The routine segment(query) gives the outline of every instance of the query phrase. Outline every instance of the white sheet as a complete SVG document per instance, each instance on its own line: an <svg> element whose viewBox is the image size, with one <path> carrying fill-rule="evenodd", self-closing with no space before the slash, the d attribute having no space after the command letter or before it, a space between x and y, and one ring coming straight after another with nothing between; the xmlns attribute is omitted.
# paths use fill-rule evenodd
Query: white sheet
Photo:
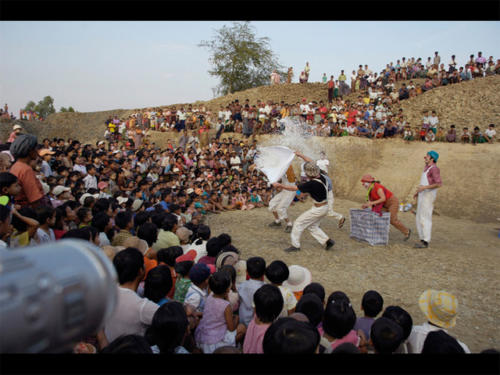
<svg viewBox="0 0 500 375"><path fill-rule="evenodd" d="M267 147L259 147L255 160L256 168L265 174L271 184L278 181L286 172L288 168L291 164L295 156L294 151L287 147L283 146L271 146Z"/></svg>

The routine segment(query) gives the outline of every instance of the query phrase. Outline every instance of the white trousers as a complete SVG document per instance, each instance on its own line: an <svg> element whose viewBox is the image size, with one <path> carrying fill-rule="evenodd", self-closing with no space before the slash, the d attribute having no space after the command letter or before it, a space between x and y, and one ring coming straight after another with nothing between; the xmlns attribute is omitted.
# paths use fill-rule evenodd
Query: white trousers
<svg viewBox="0 0 500 375"><path fill-rule="evenodd" d="M300 248L300 239L302 232L307 228L311 234L321 245L325 245L327 240L329 239L329 236L324 233L319 226L320 226L321 221L328 213L328 205L324 205L319 207L313 205L310 209L302 213L294 222L291 234L291 241L293 246Z"/></svg>
<svg viewBox="0 0 500 375"><path fill-rule="evenodd" d="M328 198L328 216L333 217L334 217L338 220L341 220L343 217L344 216L338 213L333 210L334 197L333 192L331 189L329 192L328 190L327 200Z"/></svg>
<svg viewBox="0 0 500 375"><path fill-rule="evenodd" d="M420 239L430 243L431 238L432 220L433 207L436 196L436 191L432 191L428 192L424 191L418 194L418 198L416 216L416 225L419 236Z"/></svg>
<svg viewBox="0 0 500 375"><path fill-rule="evenodd" d="M276 211L280 220L283 220L288 218L287 210L296 195L296 191L282 190L277 194L270 200L268 209L273 212Z"/></svg>

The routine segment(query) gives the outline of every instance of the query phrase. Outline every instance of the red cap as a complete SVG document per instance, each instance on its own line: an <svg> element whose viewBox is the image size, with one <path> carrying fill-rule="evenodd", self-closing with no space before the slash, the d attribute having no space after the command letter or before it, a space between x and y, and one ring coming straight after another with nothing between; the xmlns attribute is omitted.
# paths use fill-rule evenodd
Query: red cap
<svg viewBox="0 0 500 375"><path fill-rule="evenodd" d="M185 254L176 258L176 263L177 263L185 261L194 261L197 255L197 252L194 250L190 250Z"/></svg>
<svg viewBox="0 0 500 375"><path fill-rule="evenodd" d="M361 182L368 182L370 183L375 181L375 178L368 174L362 177Z"/></svg>

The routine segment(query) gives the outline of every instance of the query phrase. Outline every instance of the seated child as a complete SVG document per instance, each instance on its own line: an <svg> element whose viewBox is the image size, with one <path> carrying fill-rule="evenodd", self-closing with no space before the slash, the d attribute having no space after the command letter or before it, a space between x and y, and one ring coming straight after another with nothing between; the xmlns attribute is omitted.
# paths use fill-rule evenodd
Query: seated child
<svg viewBox="0 0 500 375"><path fill-rule="evenodd" d="M56 241L54 232L52 228L55 224L56 216L56 212L54 208L46 206L40 206L36 211L38 220L40 225L36 233L36 239L39 244L42 244Z"/></svg>
<svg viewBox="0 0 500 375"><path fill-rule="evenodd" d="M413 141L414 137L413 136L413 132L411 129L410 125L406 125L403 134L403 139L407 142Z"/></svg>
<svg viewBox="0 0 500 375"><path fill-rule="evenodd" d="M263 347L262 345L265 333L269 327L278 317L283 308L283 299L282 294L276 286L268 284L265 284L256 291L253 298L255 307L255 313L247 329L243 345L243 353L254 353L259 354L263 353Z"/></svg>
<svg viewBox="0 0 500 375"><path fill-rule="evenodd" d="M461 138L462 143L470 143L471 137L471 136L467 127L465 127L464 126L463 131Z"/></svg>
<svg viewBox="0 0 500 375"><path fill-rule="evenodd" d="M179 302L184 303L187 292L192 283L189 277L189 272L194 264L194 260L183 260L182 258L186 257L187 254L177 258L176 261L175 269L177 276L176 284L175 285L174 300Z"/></svg>
<svg viewBox="0 0 500 375"><path fill-rule="evenodd" d="M479 127L476 126L472 134L472 144L475 145L478 143L482 143L484 142L482 138L483 138L481 133Z"/></svg>
<svg viewBox="0 0 500 375"><path fill-rule="evenodd" d="M283 305L283 310L280 312L279 317L286 317L292 314L295 310L297 304L297 300L292 291L287 287L282 285L284 281L288 280L290 273L287 265L283 261L279 260L275 260L266 268L265 275L272 285L278 287L283 297L284 304Z"/></svg>
<svg viewBox="0 0 500 375"><path fill-rule="evenodd" d="M324 333L322 338L320 352L330 353L338 346L347 342L351 343L359 347L361 342L360 338L354 329L353 329L356 322L356 315L348 299L342 298L338 299L332 299L331 302L328 302L325 310L323 321L323 327Z"/></svg>
<svg viewBox="0 0 500 375"><path fill-rule="evenodd" d="M444 130L442 126L438 127L436 135L436 141L440 142L444 142L445 140Z"/></svg>
<svg viewBox="0 0 500 375"><path fill-rule="evenodd" d="M173 299L174 297L176 281L177 281L177 275L175 270L176 260L179 257L183 255L183 251L181 246L171 246L165 249L160 249L157 254L158 265L165 265L169 268L171 275L172 281L172 285L170 290L168 293L168 298Z"/></svg>
<svg viewBox="0 0 500 375"><path fill-rule="evenodd" d="M395 352L404 354L408 353L408 343L407 341L411 333L413 324L412 318L410 314L405 310L398 306L388 306L384 311L382 317L390 319L400 325L403 331L403 335L402 342L399 348Z"/></svg>
<svg viewBox="0 0 500 375"><path fill-rule="evenodd" d="M229 276L231 280L231 285L230 290L228 294L228 300L230 303L234 313L238 312L239 306L239 301L240 299L239 294L236 287L236 277L237 275L236 270L233 265L228 264L224 264L220 269L220 271L226 272Z"/></svg>
<svg viewBox="0 0 500 375"><path fill-rule="evenodd" d="M247 326L250 322L254 313L252 304L253 302L253 296L257 289L264 285L264 277L266 266L265 260L261 257L251 257L246 262L246 272L249 278L249 279L238 285L238 292L240 296L240 301L239 312L240 322Z"/></svg>
<svg viewBox="0 0 500 375"><path fill-rule="evenodd" d="M210 276L210 270L207 265L203 264L195 264L189 272L189 277L192 283L189 287L185 297L184 303L191 306L196 312L203 313L205 302L207 298L208 290L208 280Z"/></svg>
<svg viewBox="0 0 500 375"><path fill-rule="evenodd" d="M283 282L283 286L288 287L294 294L298 302L302 296L304 287L311 283L312 278L311 273L307 268L297 265L291 265L289 268L290 275L287 280Z"/></svg>
<svg viewBox="0 0 500 375"><path fill-rule="evenodd" d="M172 280L169 268L164 265L159 265L149 271L146 277L144 284L144 297L156 303L161 306L171 300L167 298L167 294L172 287Z"/></svg>
<svg viewBox="0 0 500 375"><path fill-rule="evenodd" d="M432 129L429 129L427 132L426 136L425 134L425 141L428 142L434 142L436 137Z"/></svg>
<svg viewBox="0 0 500 375"><path fill-rule="evenodd" d="M27 217L32 219L36 221L37 225L32 225L28 224L22 219L15 215L12 216L12 224L15 230L11 237L10 243L10 247L22 247L31 245L33 246L38 244L35 238L38 227L38 219L36 213L32 208L26 206L19 209L19 214L23 217Z"/></svg>
<svg viewBox="0 0 500 375"><path fill-rule="evenodd" d="M195 339L200 349L206 354L213 353L213 351L222 346L234 346L243 339L246 329L243 324L238 324L239 320L238 316L234 315L230 304L227 298L230 288L231 281L227 272L217 271L209 277L209 283L210 289L213 293L208 296L204 307L203 316L195 331Z"/></svg>
<svg viewBox="0 0 500 375"><path fill-rule="evenodd" d="M452 143L456 142L456 134L455 125L451 125L449 130L446 135L446 140L447 142Z"/></svg>
<svg viewBox="0 0 500 375"><path fill-rule="evenodd" d="M495 126L494 124L490 124L487 130L485 130L484 139L489 143L494 143L495 141L496 133Z"/></svg>
<svg viewBox="0 0 500 375"><path fill-rule="evenodd" d="M318 328L319 333L319 327L323 319L324 309L323 303L321 299L316 294L312 293L307 293L309 294L304 294L296 306L295 312L304 313L302 314L306 315L309 321L314 327Z"/></svg>
<svg viewBox="0 0 500 375"><path fill-rule="evenodd" d="M383 298L378 292L373 290L368 290L363 296L361 305L361 309L364 313L364 317L357 318L354 328L355 331L361 330L363 331L367 340L370 338L370 330L371 326L375 320L375 317L382 311L383 305Z"/></svg>
<svg viewBox="0 0 500 375"><path fill-rule="evenodd" d="M303 322L290 317L279 318L268 327L263 340L263 348L264 354L316 354L320 340L320 336L317 330L309 323Z"/></svg>
<svg viewBox="0 0 500 375"><path fill-rule="evenodd" d="M20 205L16 205L15 202L14 197L20 193L21 187L18 182L18 178L14 175L8 172L0 172L0 205L6 206L10 209L12 214L25 223L30 226L38 226L39 222L33 218L21 215L18 211L21 207Z"/></svg>
<svg viewBox="0 0 500 375"><path fill-rule="evenodd" d="M376 354L390 354L395 352L399 347L403 341L403 329L395 321L382 317L379 318L372 324L370 334L370 343L373 347Z"/></svg>

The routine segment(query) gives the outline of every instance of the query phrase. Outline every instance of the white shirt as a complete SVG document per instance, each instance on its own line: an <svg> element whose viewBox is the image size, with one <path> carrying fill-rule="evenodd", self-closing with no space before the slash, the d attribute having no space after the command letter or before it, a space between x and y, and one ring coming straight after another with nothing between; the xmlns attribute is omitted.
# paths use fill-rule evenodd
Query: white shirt
<svg viewBox="0 0 500 375"><path fill-rule="evenodd" d="M437 116L430 116L428 119L429 123L431 126L432 127L436 127L436 126L439 122L439 120Z"/></svg>
<svg viewBox="0 0 500 375"><path fill-rule="evenodd" d="M187 116L187 113L179 110L178 112L177 110L177 115L180 121L182 120L186 120Z"/></svg>
<svg viewBox="0 0 500 375"><path fill-rule="evenodd" d="M85 165L76 164L73 166L73 170L75 171L79 171L80 172L84 175L88 174L87 173L87 171Z"/></svg>
<svg viewBox="0 0 500 375"><path fill-rule="evenodd" d="M87 176L83 178L83 180L85 184L85 189L88 190L89 188L93 188L97 189L98 186L97 179L96 177L88 174Z"/></svg>
<svg viewBox="0 0 500 375"><path fill-rule="evenodd" d="M496 135L496 131L495 129L491 129L489 128L485 130L485 135L486 135L491 138L495 136Z"/></svg>
<svg viewBox="0 0 500 375"><path fill-rule="evenodd" d="M207 291L201 289L193 283L189 286L184 303L193 306L197 311L201 311L199 309L202 298L206 298L208 295Z"/></svg>
<svg viewBox="0 0 500 375"><path fill-rule="evenodd" d="M99 234L100 246L106 246L110 245L110 242L107 236L104 232L100 232Z"/></svg>
<svg viewBox="0 0 500 375"><path fill-rule="evenodd" d="M327 159L319 159L321 160L317 160L316 165L322 170L326 172L328 172L329 160Z"/></svg>
<svg viewBox="0 0 500 375"><path fill-rule="evenodd" d="M196 251L197 253L197 255L194 261L196 264L200 258L207 255L206 246L207 241L205 240L202 241L202 244L198 245L194 244L199 240L197 240L191 244L189 248L190 250L192 249Z"/></svg>
<svg viewBox="0 0 500 375"><path fill-rule="evenodd" d="M39 228L38 227L36 234L36 235L38 238L38 243L41 244L52 242L56 241L55 235L52 229L49 228L49 233L45 232L43 229Z"/></svg>
<svg viewBox="0 0 500 375"><path fill-rule="evenodd" d="M424 343L428 333L434 331L442 330L448 333L445 329L432 325L427 322L421 325L413 326L412 331L408 339L408 353L421 353L423 348ZM466 353L471 353L467 345L463 343L457 339L458 342L462 347Z"/></svg>
<svg viewBox="0 0 500 375"><path fill-rule="evenodd" d="M134 334L143 336L148 326L151 325L152 319L159 306L155 303L145 298L141 298L137 293L131 290L117 286L118 290L118 299L116 308L113 313L105 323L104 330L105 335L108 341L111 342L121 335L125 335Z"/></svg>

